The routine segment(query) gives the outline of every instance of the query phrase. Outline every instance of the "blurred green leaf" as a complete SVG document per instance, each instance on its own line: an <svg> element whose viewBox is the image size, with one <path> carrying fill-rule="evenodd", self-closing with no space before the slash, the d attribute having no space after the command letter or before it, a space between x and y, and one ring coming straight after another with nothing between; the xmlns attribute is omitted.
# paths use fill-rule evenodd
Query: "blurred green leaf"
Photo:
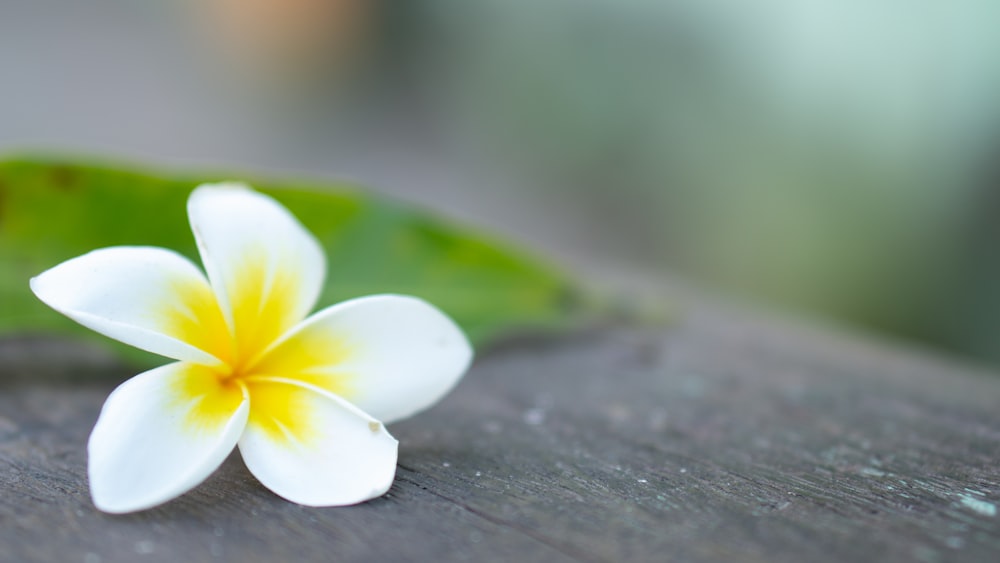
<svg viewBox="0 0 1000 563"><path fill-rule="evenodd" d="M591 306L572 282L559 272L518 251L469 229L343 184L275 181L236 174L213 174L182 176L153 174L111 166L88 165L41 159L0 160L0 333L87 331L43 305L29 292L29 278L65 260L97 248L116 245L155 245L177 250L200 264L186 217L186 197L196 185L206 181L243 180L285 204L323 244L329 260L327 283L319 302L320 307L354 297L387 292L415 295L430 301L454 317L477 346L516 330L555 330L570 327L586 315Z"/></svg>

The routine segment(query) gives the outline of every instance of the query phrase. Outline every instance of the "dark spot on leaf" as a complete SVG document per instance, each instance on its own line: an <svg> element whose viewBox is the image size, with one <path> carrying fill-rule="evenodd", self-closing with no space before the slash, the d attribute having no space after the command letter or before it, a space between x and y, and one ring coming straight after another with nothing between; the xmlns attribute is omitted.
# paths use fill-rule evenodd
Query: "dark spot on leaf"
<svg viewBox="0 0 1000 563"><path fill-rule="evenodd" d="M4 222L5 211L7 200L7 187L5 183L0 179L0 230L2 230Z"/></svg>
<svg viewBox="0 0 1000 563"><path fill-rule="evenodd" d="M79 184L77 171L68 166L55 166L51 168L50 175L51 184L58 189L68 191L76 189Z"/></svg>

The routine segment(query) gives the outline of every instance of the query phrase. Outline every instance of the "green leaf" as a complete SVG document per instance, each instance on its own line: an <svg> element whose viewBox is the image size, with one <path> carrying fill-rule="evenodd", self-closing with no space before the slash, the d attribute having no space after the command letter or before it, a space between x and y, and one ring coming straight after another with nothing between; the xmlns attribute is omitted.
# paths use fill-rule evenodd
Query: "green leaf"
<svg viewBox="0 0 1000 563"><path fill-rule="evenodd" d="M161 175L109 166L84 165L40 159L0 160L0 333L87 331L41 304L28 289L29 278L65 260L97 248L118 245L153 245L174 249L200 263L186 217L186 197L198 183L241 179L281 201L320 239L329 259L329 271L319 307L362 295L390 292L421 296L450 314L479 346L516 330L557 330L572 326L589 314L590 302L565 275L518 250L472 230L343 184L274 181L237 174Z"/></svg>

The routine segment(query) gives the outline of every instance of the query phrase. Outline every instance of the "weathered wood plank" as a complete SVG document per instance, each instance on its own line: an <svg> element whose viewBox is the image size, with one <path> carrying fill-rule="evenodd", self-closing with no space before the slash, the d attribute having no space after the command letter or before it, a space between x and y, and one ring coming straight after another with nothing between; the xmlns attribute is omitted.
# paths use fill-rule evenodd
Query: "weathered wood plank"
<svg viewBox="0 0 1000 563"><path fill-rule="evenodd" d="M924 354L869 344L820 330L698 308L669 329L609 329L559 340L514 342L481 358L454 394L433 410L390 429L401 441L398 477L388 496L354 508L304 509L277 498L254 481L236 456L197 490L160 508L132 516L99 514L89 502L85 477L85 440L112 383L98 373L123 374L100 356L89 356L78 370L65 371L65 362L39 361L56 344L8 341L0 347L0 374L8 381L0 390L0 538L5 556L17 561L337 560L716 561L995 561L1000 553L1000 378Z"/></svg>

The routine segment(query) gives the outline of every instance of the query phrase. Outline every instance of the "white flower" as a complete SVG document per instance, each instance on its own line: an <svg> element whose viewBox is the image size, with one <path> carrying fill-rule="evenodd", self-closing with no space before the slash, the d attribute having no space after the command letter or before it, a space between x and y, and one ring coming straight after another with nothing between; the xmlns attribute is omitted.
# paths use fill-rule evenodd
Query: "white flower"
<svg viewBox="0 0 1000 563"><path fill-rule="evenodd" d="M138 375L119 386L106 401L88 444L90 489L97 508L119 514L146 509L175 498L199 484L221 464L237 444L249 470L268 488L290 501L311 506L351 505L379 496L388 491L396 472L397 442L382 425L410 416L436 402L458 382L470 363L473 351L463 333L448 317L421 299L386 294L355 299L322 310L307 318L323 286L325 259L320 245L289 212L271 198L236 184L198 186L187 201L189 218L207 274L176 252L154 247L114 247L97 250L58 265L31 280L31 289L46 304L89 328L134 346L178 361Z"/></svg>

